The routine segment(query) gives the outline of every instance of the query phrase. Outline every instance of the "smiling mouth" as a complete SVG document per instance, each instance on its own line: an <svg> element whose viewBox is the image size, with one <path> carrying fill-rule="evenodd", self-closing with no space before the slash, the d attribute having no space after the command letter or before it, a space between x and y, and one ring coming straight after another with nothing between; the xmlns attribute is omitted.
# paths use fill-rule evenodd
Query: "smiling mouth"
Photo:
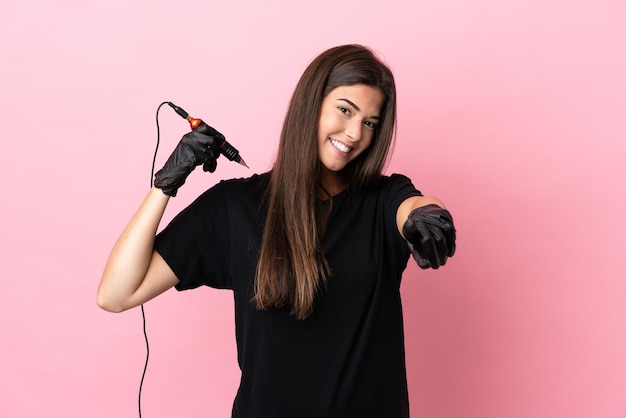
<svg viewBox="0 0 626 418"><path fill-rule="evenodd" d="M352 147L349 147L338 141L334 139L330 138L330 142L334 147L343 152L346 153L350 152L352 149Z"/></svg>

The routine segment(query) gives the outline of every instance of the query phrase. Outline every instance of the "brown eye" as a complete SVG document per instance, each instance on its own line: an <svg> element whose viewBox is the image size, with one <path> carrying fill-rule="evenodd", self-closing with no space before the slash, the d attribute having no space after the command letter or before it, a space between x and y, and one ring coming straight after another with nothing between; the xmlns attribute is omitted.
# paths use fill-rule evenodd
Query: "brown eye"
<svg viewBox="0 0 626 418"><path fill-rule="evenodd" d="M365 121L364 123L368 128L372 129L376 129L377 125L377 124L371 121Z"/></svg>

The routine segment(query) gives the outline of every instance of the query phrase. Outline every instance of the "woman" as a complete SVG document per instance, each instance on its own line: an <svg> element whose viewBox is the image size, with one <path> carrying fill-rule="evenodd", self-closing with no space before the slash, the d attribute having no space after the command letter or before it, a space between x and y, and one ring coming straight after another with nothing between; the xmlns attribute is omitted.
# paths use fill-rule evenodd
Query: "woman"
<svg viewBox="0 0 626 418"><path fill-rule="evenodd" d="M455 253L455 232L451 216L439 199L423 196L403 175L381 175L394 136L396 113L395 85L391 71L365 47L347 44L322 53L306 69L295 90L284 123L276 161L270 173L218 183L185 209L155 238L156 231L168 201L198 164L214 169L219 152L215 138L194 132L185 135L163 168L155 175L155 185L116 243L105 268L98 292L98 304L104 309L117 312L136 307L174 286L180 291L202 285L234 290L238 362L243 374L232 412L234 417L407 417L408 408L400 285L401 276L411 252L422 268L439 268Z"/></svg>

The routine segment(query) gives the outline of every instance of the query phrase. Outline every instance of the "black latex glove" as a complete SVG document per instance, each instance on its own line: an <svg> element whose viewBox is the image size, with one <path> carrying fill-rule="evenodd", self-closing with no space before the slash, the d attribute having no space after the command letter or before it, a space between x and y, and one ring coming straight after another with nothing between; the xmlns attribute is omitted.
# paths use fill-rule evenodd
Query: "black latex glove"
<svg viewBox="0 0 626 418"><path fill-rule="evenodd" d="M162 169L155 174L154 186L161 189L167 195L172 196L176 196L177 191L185 182L187 177L197 166L202 164L204 171L214 172L217 164L217 159L220 154L219 146L222 138L203 134L196 131L192 131L184 135ZM220 136L219 132L215 131Z"/></svg>
<svg viewBox="0 0 626 418"><path fill-rule="evenodd" d="M411 251L420 268L425 269L431 267L435 269L446 264L447 258L453 256L456 248L456 233L451 214L446 210L434 204L430 204L414 210L410 213L402 231L405 238L408 242Z"/></svg>

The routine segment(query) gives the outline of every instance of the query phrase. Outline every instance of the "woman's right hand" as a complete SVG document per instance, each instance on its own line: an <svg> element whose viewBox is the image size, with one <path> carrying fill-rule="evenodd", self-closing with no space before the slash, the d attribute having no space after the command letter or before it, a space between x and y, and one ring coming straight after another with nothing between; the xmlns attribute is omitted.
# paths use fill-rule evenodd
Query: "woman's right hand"
<svg viewBox="0 0 626 418"><path fill-rule="evenodd" d="M216 137L203 134L196 131L191 131L183 136L181 140L165 164L164 167L155 174L154 186L162 190L165 195L172 196L176 196L178 190L185 182L189 174L199 165L204 165L204 171L214 172L217 164L217 159L220 154L219 141Z"/></svg>

